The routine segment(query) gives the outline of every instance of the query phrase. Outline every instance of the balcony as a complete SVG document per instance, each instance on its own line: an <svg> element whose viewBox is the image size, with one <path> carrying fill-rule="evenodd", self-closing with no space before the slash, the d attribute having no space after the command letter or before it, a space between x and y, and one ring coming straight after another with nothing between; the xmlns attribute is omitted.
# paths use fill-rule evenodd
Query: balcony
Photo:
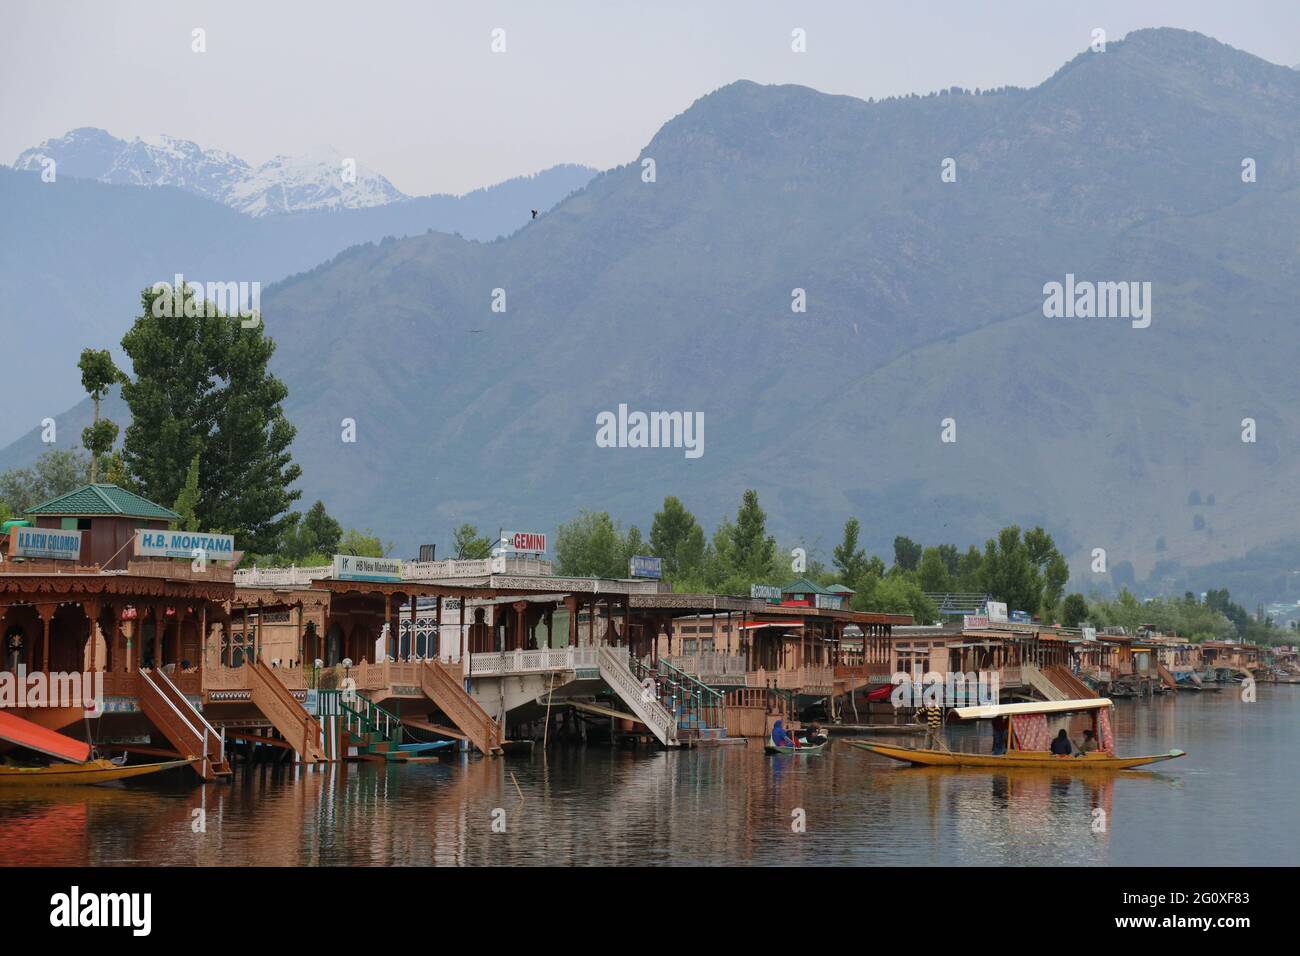
<svg viewBox="0 0 1300 956"><path fill-rule="evenodd" d="M570 647L469 654L468 674L472 677L503 676L507 675L574 671L581 669L599 669L598 648L590 646Z"/></svg>

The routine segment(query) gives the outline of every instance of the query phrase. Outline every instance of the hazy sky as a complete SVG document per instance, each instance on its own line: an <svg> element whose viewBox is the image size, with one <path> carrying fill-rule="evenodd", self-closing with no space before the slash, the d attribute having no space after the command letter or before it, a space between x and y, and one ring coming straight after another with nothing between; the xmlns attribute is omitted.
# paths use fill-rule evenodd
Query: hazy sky
<svg viewBox="0 0 1300 956"><path fill-rule="evenodd" d="M828 92L875 97L955 86L1036 85L1087 44L1095 26L1114 39L1137 27L1165 25L1196 30L1280 64L1300 63L1300 3L1295 0L1060 0L900 0L893 2L647 0L419 2L313 0L309 2L201 2L6 0L0 20L0 159L10 164L23 149L78 126L99 126L124 139L164 132L232 152L252 163L329 144L382 173L407 193L460 192L566 161L606 168L630 161L663 123L709 91L737 79L806 85ZM791 30L807 30L807 53L791 53ZM191 29L206 29L207 53L191 52ZM491 30L505 29L506 53L491 53Z"/></svg>

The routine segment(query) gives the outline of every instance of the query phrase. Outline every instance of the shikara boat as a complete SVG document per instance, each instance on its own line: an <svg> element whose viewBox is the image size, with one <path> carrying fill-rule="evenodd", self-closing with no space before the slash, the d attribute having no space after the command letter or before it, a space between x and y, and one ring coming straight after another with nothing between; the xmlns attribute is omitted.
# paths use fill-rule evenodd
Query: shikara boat
<svg viewBox="0 0 1300 956"><path fill-rule="evenodd" d="M778 754L809 755L822 754L831 741L827 738L822 743L814 745L802 745L797 748L788 746L776 746L768 742L764 748L765 753L772 755Z"/></svg>
<svg viewBox="0 0 1300 956"><path fill-rule="evenodd" d="M76 785L97 784L147 775L186 766L196 762L196 758L176 760L132 766L120 766L109 760L98 759L80 763L59 764L40 767L23 767L0 765L0 787L42 785Z"/></svg>
<svg viewBox="0 0 1300 956"><path fill-rule="evenodd" d="M1122 770L1182 757L1185 751L1172 749L1166 754L1126 757L1116 756L1110 748L1109 711L1113 703L1106 698L1021 703L958 708L952 712L958 720L988 720L1007 718L1008 751L1003 754L962 752L904 747L857 739L845 741L855 747L916 766L1002 768L1044 768L1066 772L1102 770ZM1055 755L1048 751L1018 747L1029 739L1046 740L1046 716L1090 712L1093 716L1094 729L1103 749L1074 756ZM1021 724L1017 733L1017 718Z"/></svg>

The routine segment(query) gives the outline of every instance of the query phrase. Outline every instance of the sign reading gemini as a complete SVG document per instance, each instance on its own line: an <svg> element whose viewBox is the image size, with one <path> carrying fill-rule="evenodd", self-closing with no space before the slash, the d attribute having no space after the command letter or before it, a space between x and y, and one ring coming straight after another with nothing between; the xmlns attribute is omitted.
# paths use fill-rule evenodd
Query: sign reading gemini
<svg viewBox="0 0 1300 956"><path fill-rule="evenodd" d="M333 564L333 578L339 580L351 580L393 582L401 582L401 559L365 557L335 554Z"/></svg>
<svg viewBox="0 0 1300 956"><path fill-rule="evenodd" d="M33 527L13 527L10 534L9 558L44 558L60 560L76 560L80 559L81 541L81 532Z"/></svg>
<svg viewBox="0 0 1300 956"><path fill-rule="evenodd" d="M161 530L138 530L136 534L135 551L137 557L156 557L192 559L198 557L208 560L234 561L234 540L233 535Z"/></svg>

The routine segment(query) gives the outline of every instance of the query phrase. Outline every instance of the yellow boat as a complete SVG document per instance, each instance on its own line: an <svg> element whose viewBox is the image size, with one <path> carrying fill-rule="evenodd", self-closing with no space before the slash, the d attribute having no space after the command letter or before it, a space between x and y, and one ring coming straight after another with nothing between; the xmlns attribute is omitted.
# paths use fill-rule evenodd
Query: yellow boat
<svg viewBox="0 0 1300 956"><path fill-rule="evenodd" d="M1016 719L1021 718L1022 727L1039 719L1042 723L1041 730L1045 733L1046 715L1092 712L1095 731L1105 747L1109 746L1109 710L1113 704L1108 698L1097 698L978 706L954 709L953 713L958 720L981 720L1006 719L1009 749L1002 754L952 752L944 750L904 747L857 739L843 741L855 747L916 766L940 767L1011 768L1035 768L1066 772L1104 770L1124 770L1185 756L1184 751L1175 749L1160 755L1120 757L1104 749L1072 756L1057 755L1041 750L1017 749Z"/></svg>
<svg viewBox="0 0 1300 956"><path fill-rule="evenodd" d="M918 766L1000 768L1046 768L1068 772L1094 770L1123 770L1184 756L1184 751L1173 749L1168 754L1128 757L1112 757L1100 752L1074 757L1056 756L1046 752L1011 752L1001 755L950 752L894 746L854 739L843 742L874 753Z"/></svg>
<svg viewBox="0 0 1300 956"><path fill-rule="evenodd" d="M143 776L196 763L198 757L134 766L119 766L108 760L99 759L78 763L60 764L42 767L20 767L0 765L0 787L11 786L48 785L76 785L95 784Z"/></svg>

